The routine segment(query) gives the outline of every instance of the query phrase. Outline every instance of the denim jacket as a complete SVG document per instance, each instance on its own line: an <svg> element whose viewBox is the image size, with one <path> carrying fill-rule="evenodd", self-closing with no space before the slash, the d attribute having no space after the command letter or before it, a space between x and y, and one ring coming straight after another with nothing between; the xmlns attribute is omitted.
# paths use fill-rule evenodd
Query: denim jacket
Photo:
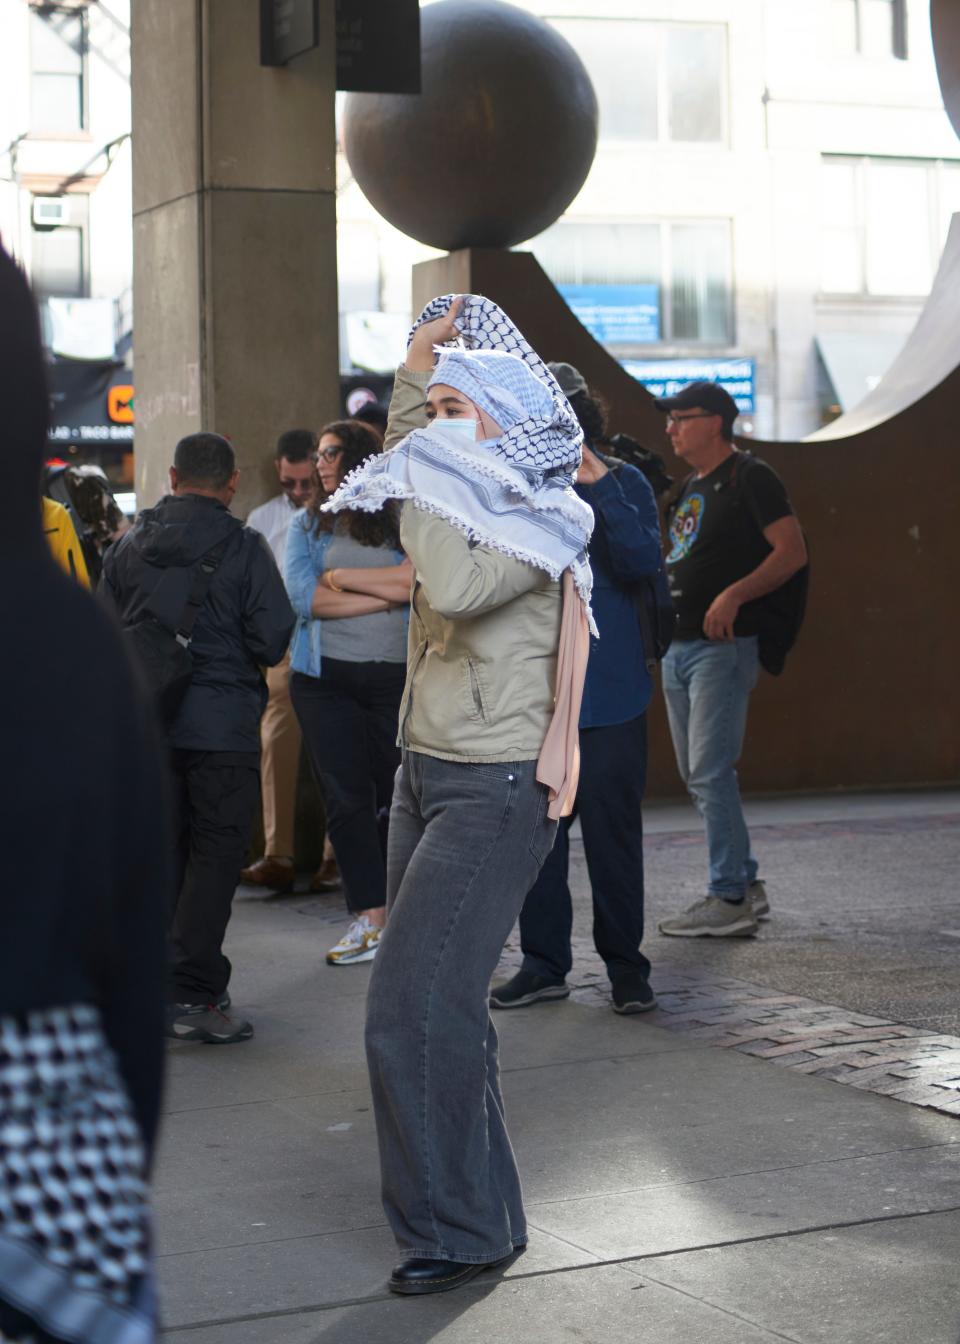
<svg viewBox="0 0 960 1344"><path fill-rule="evenodd" d="M311 606L317 583L326 568L326 553L335 536L332 532L317 533L306 510L299 510L291 519L286 548L284 576L289 598L297 618L290 646L291 670L313 677L321 676L321 641L322 619L312 617ZM398 564L404 560L403 552L396 550L394 556Z"/></svg>

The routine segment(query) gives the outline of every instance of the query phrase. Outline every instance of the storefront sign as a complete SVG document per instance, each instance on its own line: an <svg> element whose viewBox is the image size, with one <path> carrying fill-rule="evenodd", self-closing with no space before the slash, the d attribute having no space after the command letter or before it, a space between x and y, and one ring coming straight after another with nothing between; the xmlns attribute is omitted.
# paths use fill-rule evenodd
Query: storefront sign
<svg viewBox="0 0 960 1344"><path fill-rule="evenodd" d="M601 344L650 344L660 340L659 286L653 283L625 285L559 285L558 289L579 320Z"/></svg>
<svg viewBox="0 0 960 1344"><path fill-rule="evenodd" d="M706 381L717 383L728 392L741 412L752 412L755 408L755 361L747 359L713 360L703 359L677 359L679 360L621 361L623 368L646 387L654 397L668 397L674 395L691 382Z"/></svg>
<svg viewBox="0 0 960 1344"><path fill-rule="evenodd" d="M108 388L107 409L109 420L114 424L132 425L134 421L134 389L132 385L126 384L117 384Z"/></svg>
<svg viewBox="0 0 960 1344"><path fill-rule="evenodd" d="M130 382L130 370L122 364L72 361L61 361L50 365L47 370L51 396L51 411L47 442L53 445L78 444L131 444L134 438L134 390Z"/></svg>

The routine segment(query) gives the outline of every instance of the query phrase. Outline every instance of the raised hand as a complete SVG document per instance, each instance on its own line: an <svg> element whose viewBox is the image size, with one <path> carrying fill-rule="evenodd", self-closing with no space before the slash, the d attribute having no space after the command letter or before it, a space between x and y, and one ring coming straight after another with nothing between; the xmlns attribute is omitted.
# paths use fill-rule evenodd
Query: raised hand
<svg viewBox="0 0 960 1344"><path fill-rule="evenodd" d="M444 316L422 324L413 335L404 363L407 369L417 372L426 372L432 370L434 363L434 346L453 340L458 334L455 324L455 318L459 315L464 301L463 296L456 296Z"/></svg>

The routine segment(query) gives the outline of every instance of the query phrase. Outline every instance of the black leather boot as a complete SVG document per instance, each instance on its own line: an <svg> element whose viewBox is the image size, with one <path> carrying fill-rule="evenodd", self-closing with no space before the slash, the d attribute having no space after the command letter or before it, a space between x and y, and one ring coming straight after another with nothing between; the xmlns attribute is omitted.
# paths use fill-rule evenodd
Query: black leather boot
<svg viewBox="0 0 960 1344"><path fill-rule="evenodd" d="M497 1267L512 1258L512 1254L495 1262L467 1263L436 1259L414 1258L404 1261L394 1269L388 1283L389 1289L396 1294L417 1295L450 1291L464 1285L484 1270Z"/></svg>

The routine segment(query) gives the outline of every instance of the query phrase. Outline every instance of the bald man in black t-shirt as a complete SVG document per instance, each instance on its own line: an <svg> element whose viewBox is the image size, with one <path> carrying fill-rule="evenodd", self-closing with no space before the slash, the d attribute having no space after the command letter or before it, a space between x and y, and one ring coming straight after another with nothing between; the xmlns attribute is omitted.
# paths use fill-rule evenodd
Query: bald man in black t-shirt
<svg viewBox="0 0 960 1344"><path fill-rule="evenodd" d="M678 617L674 641L663 660L663 686L670 728L680 773L706 824L710 878L705 896L681 914L659 921L660 933L673 936L748 936L757 932L759 919L769 914L769 902L751 850L735 773L744 737L749 696L758 676L759 599L785 584L806 562L806 544L781 480L767 464L735 448L731 436L738 409L730 396L716 384L695 382L673 397L657 400L657 406L668 413L667 430L675 453L693 469L672 513L666 569Z"/></svg>

